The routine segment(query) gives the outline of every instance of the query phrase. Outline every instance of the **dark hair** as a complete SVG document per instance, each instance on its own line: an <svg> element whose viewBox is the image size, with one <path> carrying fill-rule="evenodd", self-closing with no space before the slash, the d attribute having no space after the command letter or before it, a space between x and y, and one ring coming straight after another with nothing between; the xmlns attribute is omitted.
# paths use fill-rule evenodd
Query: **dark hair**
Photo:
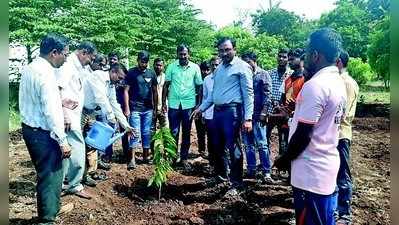
<svg viewBox="0 0 399 225"><path fill-rule="evenodd" d="M328 63L335 63L339 55L340 51L342 47L342 39L340 35L334 30L330 28L322 28L313 32L310 36L308 44L308 50L311 51L316 51L321 54L324 55L325 58Z"/></svg>
<svg viewBox="0 0 399 225"><path fill-rule="evenodd" d="M222 44L227 41L230 41L234 49L236 46L236 42L234 38L228 37L222 37L218 39L216 45L216 47L218 47Z"/></svg>
<svg viewBox="0 0 399 225"><path fill-rule="evenodd" d="M77 48L79 50L83 50L87 52L85 53L91 54L95 53L97 51L96 48L95 44L89 41L84 41L80 43Z"/></svg>
<svg viewBox="0 0 399 225"><path fill-rule="evenodd" d="M150 55L148 51L144 50L143 50L139 52L138 51L137 60L139 60L143 62L147 62L149 61Z"/></svg>
<svg viewBox="0 0 399 225"><path fill-rule="evenodd" d="M341 50L339 57L339 58L342 63L344 68L346 68L348 64L349 59L349 55L347 51L343 50Z"/></svg>
<svg viewBox="0 0 399 225"><path fill-rule="evenodd" d="M257 55L253 52L245 52L247 53L242 54L241 58L244 59L249 59L255 62L257 61Z"/></svg>
<svg viewBox="0 0 399 225"><path fill-rule="evenodd" d="M119 63L114 63L116 64L111 65L109 70L111 71L118 72L120 70L122 70L127 76L128 71L124 65Z"/></svg>
<svg viewBox="0 0 399 225"><path fill-rule="evenodd" d="M96 54L95 59L94 58L93 63L99 64L101 62L105 59L106 59L104 55L100 53L98 54Z"/></svg>
<svg viewBox="0 0 399 225"><path fill-rule="evenodd" d="M188 53L190 53L190 48L185 44L181 44L177 47L176 51L177 49L177 53L178 53L184 50L185 49L187 49Z"/></svg>
<svg viewBox="0 0 399 225"><path fill-rule="evenodd" d="M43 55L47 55L52 51L55 49L58 52L62 52L69 43L69 41L65 36L55 33L49 33L42 38L40 45L40 54Z"/></svg>
<svg viewBox="0 0 399 225"><path fill-rule="evenodd" d="M110 52L108 55L108 59L109 58L115 57L119 59L119 54L117 52L113 51L114 52Z"/></svg>
<svg viewBox="0 0 399 225"><path fill-rule="evenodd" d="M210 63L207 61L203 61L199 66L201 71L204 70L209 70L210 68Z"/></svg>
<svg viewBox="0 0 399 225"><path fill-rule="evenodd" d="M280 48L278 52L278 54L282 54L280 53L284 54L288 54L289 50L288 48Z"/></svg>
<svg viewBox="0 0 399 225"><path fill-rule="evenodd" d="M288 53L288 57L293 56L291 57L301 58L302 56L303 54L304 56L304 50L300 48L295 48L297 49L291 49Z"/></svg>
<svg viewBox="0 0 399 225"><path fill-rule="evenodd" d="M155 64L159 62L163 62L164 60L162 58L158 57L154 59L154 64Z"/></svg>

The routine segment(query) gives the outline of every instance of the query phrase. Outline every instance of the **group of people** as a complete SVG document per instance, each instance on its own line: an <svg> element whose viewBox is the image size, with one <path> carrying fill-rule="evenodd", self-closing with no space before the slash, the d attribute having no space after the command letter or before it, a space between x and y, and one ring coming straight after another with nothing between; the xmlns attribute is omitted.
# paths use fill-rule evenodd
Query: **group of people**
<svg viewBox="0 0 399 225"><path fill-rule="evenodd" d="M349 152L351 140L351 122L354 116L358 91L357 83L345 71L350 56L342 49L340 36L334 30L323 28L311 34L306 50L298 49L279 49L277 56L277 68L267 71L258 66L256 53L250 52L237 56L235 39L228 37L221 37L216 44L218 55L198 65L190 60L190 48L183 44L176 47L177 58L166 67L163 58L153 59L153 69L149 68L150 52L143 50L138 52L136 66L128 70L120 63L118 54L110 53L107 57L99 53L93 43L85 41L80 43L74 52L69 55L69 42L64 36L57 34L48 34L41 40L39 56L25 68L22 74L19 92L19 104L22 121L23 137L37 172L37 204L39 221L44 224L52 224L60 210L60 195L71 194L88 199L92 197L82 185L95 186L98 181L107 179L106 174L97 169L110 170L113 153L112 145L101 152L86 144L84 138L95 120L127 132L122 139L123 157L129 171L136 167L136 153L141 152L141 163L151 163L151 137L158 126L169 126L177 144L181 135L179 158L174 165L187 169L191 143L190 138L193 119L196 125L199 153L209 160L215 180L229 184L228 196L239 195L243 187L243 178L257 179L266 184L276 183L271 175L272 167L288 172L293 191L294 203L297 224L336 224L351 224L350 206L352 186L349 165ZM270 140L273 128L277 126L279 154L272 165L270 151ZM246 175L244 175L244 154L246 154Z"/></svg>

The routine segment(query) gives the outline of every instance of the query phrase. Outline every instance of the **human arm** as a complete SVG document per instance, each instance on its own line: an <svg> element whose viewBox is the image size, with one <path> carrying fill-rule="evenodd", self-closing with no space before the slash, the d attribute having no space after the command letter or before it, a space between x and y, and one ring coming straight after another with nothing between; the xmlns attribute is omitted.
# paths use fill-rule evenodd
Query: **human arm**
<svg viewBox="0 0 399 225"><path fill-rule="evenodd" d="M252 130L252 118L254 106L254 100L253 79L253 73L249 65L244 65L240 74L240 85L244 106L244 118L243 129L248 132Z"/></svg>
<svg viewBox="0 0 399 225"><path fill-rule="evenodd" d="M71 154L71 149L67 140L65 130L65 126L64 122L69 122L64 119L70 117L64 117L65 113L63 109L61 98L61 93L59 88L55 81L55 79L49 78L49 80L40 80L38 90L39 88L39 95L41 96L41 100L40 104L42 105L44 116L50 130L50 137L56 140L60 147L61 153L63 158L69 158ZM69 124L70 126L70 119Z"/></svg>
<svg viewBox="0 0 399 225"><path fill-rule="evenodd" d="M268 110L272 107L271 96L272 82L269 73L265 72L264 73L262 77L263 79L262 85L263 83L262 91L263 97L264 95L263 102L263 108L262 108L259 120L260 120L263 126L266 125L267 119Z"/></svg>
<svg viewBox="0 0 399 225"><path fill-rule="evenodd" d="M309 144L311 140L311 135L313 130L314 124L313 124L298 122L298 123L297 127L288 144L288 147L286 152L281 156L275 160L274 165L277 169L282 170L289 170L291 161L295 160L306 148Z"/></svg>
<svg viewBox="0 0 399 225"><path fill-rule="evenodd" d="M168 95L169 91L169 89L171 81L165 81L165 82L162 89L162 109L163 113L166 113L167 111L166 99Z"/></svg>
<svg viewBox="0 0 399 225"><path fill-rule="evenodd" d="M130 113L129 102L129 92L130 86L128 85L126 85L124 89L124 112L123 112L126 117L129 117Z"/></svg>

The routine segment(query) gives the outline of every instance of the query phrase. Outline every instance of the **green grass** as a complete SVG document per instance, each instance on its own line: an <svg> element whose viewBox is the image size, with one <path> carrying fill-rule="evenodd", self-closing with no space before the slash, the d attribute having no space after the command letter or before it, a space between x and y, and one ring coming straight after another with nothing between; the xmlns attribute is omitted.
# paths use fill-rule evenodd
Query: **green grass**
<svg viewBox="0 0 399 225"><path fill-rule="evenodd" d="M390 102L390 90L385 89L383 82L379 81L374 81L368 83L360 88L360 90L358 102L362 102L367 104L374 103L389 104Z"/></svg>
<svg viewBox="0 0 399 225"><path fill-rule="evenodd" d="M21 128L21 119L19 114L15 109L14 107L9 107L9 132L17 130Z"/></svg>

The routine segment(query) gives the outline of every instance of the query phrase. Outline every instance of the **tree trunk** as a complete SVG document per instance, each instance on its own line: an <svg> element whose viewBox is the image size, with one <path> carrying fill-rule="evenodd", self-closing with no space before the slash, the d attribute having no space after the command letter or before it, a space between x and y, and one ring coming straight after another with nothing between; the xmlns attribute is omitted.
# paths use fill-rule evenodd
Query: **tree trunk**
<svg viewBox="0 0 399 225"><path fill-rule="evenodd" d="M28 64L32 62L32 50L30 45L26 45L27 52L27 56Z"/></svg>
<svg viewBox="0 0 399 225"><path fill-rule="evenodd" d="M161 186L159 188L158 197L158 201L160 201L161 195L162 183Z"/></svg>

